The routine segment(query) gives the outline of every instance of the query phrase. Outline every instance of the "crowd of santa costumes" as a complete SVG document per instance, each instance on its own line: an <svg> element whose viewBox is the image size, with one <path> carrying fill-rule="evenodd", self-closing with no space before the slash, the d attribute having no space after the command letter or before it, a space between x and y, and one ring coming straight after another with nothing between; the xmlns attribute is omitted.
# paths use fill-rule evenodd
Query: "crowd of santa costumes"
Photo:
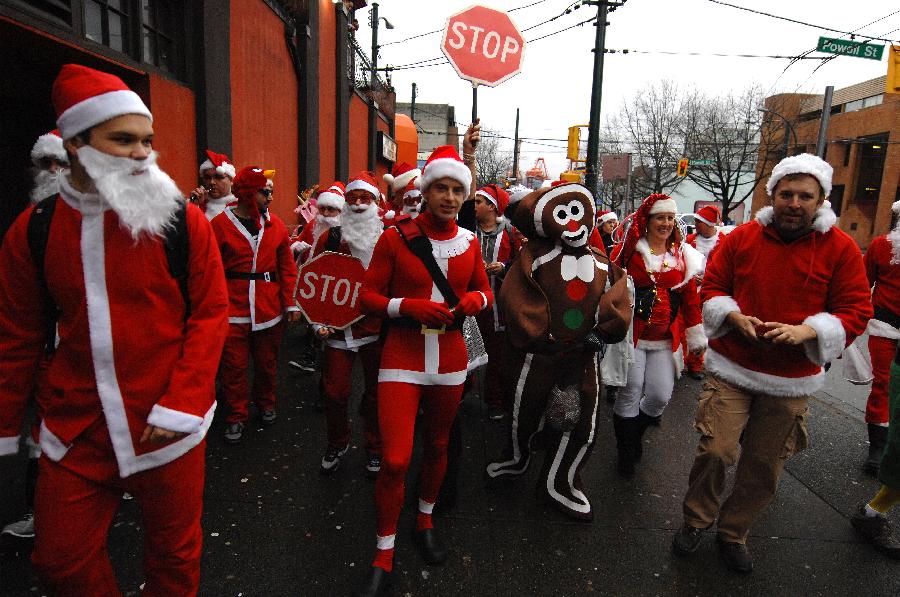
<svg viewBox="0 0 900 597"><path fill-rule="evenodd" d="M537 494L573 519L590 520L595 515L580 478L597 438L603 366L617 359L627 364L620 379L605 391L611 403L618 473L631 478L642 456L647 428L658 425L682 371L702 380L707 345L700 291L704 272L724 240L719 209L708 205L695 213L696 232L687 235L673 198L653 193L620 222L614 211L597 211L591 191L578 183L557 183L538 190L489 184L476 189L473 155L445 145L434 150L421 170L400 162L380 181L365 171L304 193L297 207L299 225L292 229L267 208L276 189L275 171L254 165L238 169L227 155L208 150L190 199L209 220L209 243L217 245L227 286L228 322L217 379L217 394L226 408L224 441L239 445L253 405L263 426L276 423L275 369L286 323L302 321L295 297L298 269L324 253L340 253L358 259L367 273L360 299L363 317L342 329L306 322L304 357L293 366L321 372L318 390L327 441L318 471L327 476L337 471L352 442L351 412L357 412L366 453L364 473L373 478L377 518L375 553L360 595L381 594L391 578L397 528L417 418L424 426L422 467L417 487L415 543L425 562L440 566L448 556L431 519L435 508L454 488L460 448L457 409L479 368L485 415L508 440L505 452L485 468L489 478L522 476L535 457L532 440L540 433L545 455ZM876 376L867 411L871 451L867 466L876 470L888 433L888 377L900 332L900 317L893 309L900 287L900 231L875 240L864 260L870 286L874 286L875 318L869 321L869 347ZM37 168L35 202L60 190L56 172L66 164L58 134L39 138L31 155ZM351 372L358 360L364 382L358 410L352 411ZM734 365L719 354L721 339L708 357L719 374ZM207 428L213 411L196 416ZM32 456L40 455L35 428ZM27 537L25 526L10 531Z"/></svg>

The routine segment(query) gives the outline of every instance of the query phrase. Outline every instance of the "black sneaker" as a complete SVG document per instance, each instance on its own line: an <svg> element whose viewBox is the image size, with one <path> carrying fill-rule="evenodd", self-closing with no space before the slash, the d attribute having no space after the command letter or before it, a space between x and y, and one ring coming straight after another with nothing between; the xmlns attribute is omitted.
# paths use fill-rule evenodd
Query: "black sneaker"
<svg viewBox="0 0 900 597"><path fill-rule="evenodd" d="M262 411L260 416L261 422L264 426L269 426L273 425L276 421L277 417L277 412L273 409Z"/></svg>
<svg viewBox="0 0 900 597"><path fill-rule="evenodd" d="M857 533L877 550L894 559L900 559L900 542L893 536L891 524L884 515L880 515L870 517L865 515L865 504L859 507L850 520Z"/></svg>
<svg viewBox="0 0 900 597"><path fill-rule="evenodd" d="M24 515L22 519L6 525L0 534L7 535L19 538L30 539L35 538L34 516L32 512L29 512Z"/></svg>
<svg viewBox="0 0 900 597"><path fill-rule="evenodd" d="M753 568L752 558L746 545L739 543L726 541L717 537L717 545L719 554L723 562L729 570L742 574L747 574L752 572Z"/></svg>
<svg viewBox="0 0 900 597"><path fill-rule="evenodd" d="M236 444L240 442L243 434L244 426L244 422L237 422L228 425L224 434L224 439L227 444Z"/></svg>
<svg viewBox="0 0 900 597"><path fill-rule="evenodd" d="M316 358L314 353L304 353L296 360L288 361L288 365L296 369L308 372L313 372L317 371L317 367Z"/></svg>
<svg viewBox="0 0 900 597"><path fill-rule="evenodd" d="M504 419L506 413L502 407L496 406L491 406L488 410L488 416L489 420L494 421L500 421Z"/></svg>
<svg viewBox="0 0 900 597"><path fill-rule="evenodd" d="M333 473L339 468L342 457L345 455L349 448L349 443L343 447L329 447L325 455L322 459L320 467L320 473L327 475Z"/></svg>
<svg viewBox="0 0 900 597"><path fill-rule="evenodd" d="M675 553L682 556L686 556L692 554L697 551L702 540L703 529L694 527L684 523L680 530L673 536L672 548Z"/></svg>
<svg viewBox="0 0 900 597"><path fill-rule="evenodd" d="M366 463L365 467L367 475L374 478L380 472L381 466L381 457L369 453Z"/></svg>

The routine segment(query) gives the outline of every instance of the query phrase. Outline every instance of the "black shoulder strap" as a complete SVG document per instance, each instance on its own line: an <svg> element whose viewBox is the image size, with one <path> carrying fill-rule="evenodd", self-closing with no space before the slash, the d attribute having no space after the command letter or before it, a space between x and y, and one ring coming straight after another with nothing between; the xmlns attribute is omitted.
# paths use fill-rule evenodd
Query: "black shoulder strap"
<svg viewBox="0 0 900 597"><path fill-rule="evenodd" d="M58 308L51 296L45 277L45 258L52 220L57 200L57 195L53 195L42 200L35 206L30 215L27 227L27 240L37 275L37 279L40 287L42 306L47 328L45 333L47 350L52 350L55 343L56 322L59 316Z"/></svg>
<svg viewBox="0 0 900 597"><path fill-rule="evenodd" d="M341 226L335 226L329 229L329 232L324 249L325 251L338 252L340 248L340 245L342 238Z"/></svg>
<svg viewBox="0 0 900 597"><path fill-rule="evenodd" d="M452 309L459 303L459 299L434 257L431 243L427 236L423 234L421 230L414 220L408 216L402 216L395 221L396 228L412 253L423 262L438 289Z"/></svg>
<svg viewBox="0 0 900 597"><path fill-rule="evenodd" d="M166 229L163 240L170 274L178 283L187 309L186 313L190 314L190 303L187 283L189 266L189 238L187 224L187 205L185 201L178 207L172 226Z"/></svg>

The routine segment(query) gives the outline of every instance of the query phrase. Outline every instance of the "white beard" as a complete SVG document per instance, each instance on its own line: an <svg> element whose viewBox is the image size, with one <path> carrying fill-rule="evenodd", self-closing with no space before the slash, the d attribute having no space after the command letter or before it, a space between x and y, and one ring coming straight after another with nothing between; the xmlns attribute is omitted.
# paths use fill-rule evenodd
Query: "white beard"
<svg viewBox="0 0 900 597"><path fill-rule="evenodd" d="M325 231L335 226L339 226L341 223L341 219L340 215L336 216L327 217L321 214L316 214L313 232L313 238L315 242Z"/></svg>
<svg viewBox="0 0 900 597"><path fill-rule="evenodd" d="M406 206L404 205L401 211L404 214L410 215L411 218L415 219L419 214L421 210L421 203L416 206Z"/></svg>
<svg viewBox="0 0 900 597"><path fill-rule="evenodd" d="M34 178L34 187L31 193L31 201L36 204L43 199L59 193L59 181L60 171L53 172L41 169L36 171Z"/></svg>
<svg viewBox="0 0 900 597"><path fill-rule="evenodd" d="M374 247L383 230L383 223L379 217L377 208L372 204L365 206L352 206L345 204L342 211L341 235L343 240L347 242L352 255L360 259L365 267L368 268ZM360 211L354 211L362 207L366 208Z"/></svg>
<svg viewBox="0 0 900 597"><path fill-rule="evenodd" d="M78 149L78 159L92 180L99 194L119 217L121 223L136 240L142 235L161 236L167 227L171 226L177 208L182 201L182 194L173 180L156 165L157 153L153 153L144 161L112 156L85 145Z"/></svg>

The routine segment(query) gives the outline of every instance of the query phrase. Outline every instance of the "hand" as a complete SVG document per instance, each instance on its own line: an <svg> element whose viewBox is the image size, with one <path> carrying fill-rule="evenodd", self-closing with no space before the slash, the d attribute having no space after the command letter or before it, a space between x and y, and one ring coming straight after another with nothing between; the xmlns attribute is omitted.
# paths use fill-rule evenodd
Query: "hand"
<svg viewBox="0 0 900 597"><path fill-rule="evenodd" d="M775 322L767 322L763 325L771 329L762 336L768 340L775 344L798 345L810 340L817 338L817 333L814 328L805 324L791 325Z"/></svg>
<svg viewBox="0 0 900 597"><path fill-rule="evenodd" d="M324 340L330 337L335 331L331 328L326 326L322 326L317 329L315 333L318 339Z"/></svg>
<svg viewBox="0 0 900 597"><path fill-rule="evenodd" d="M144 443L148 442L153 443L167 443L184 437L188 434L169 430L163 428L151 425L148 425L145 429L138 443Z"/></svg>
<svg viewBox="0 0 900 597"><path fill-rule="evenodd" d="M504 264L500 262L494 262L489 264L485 267L487 274L492 275L498 274L504 270Z"/></svg>
<svg viewBox="0 0 900 597"><path fill-rule="evenodd" d="M485 302L484 298L480 292L468 292L462 296L459 302L453 310L468 316L474 316L483 310Z"/></svg>
<svg viewBox="0 0 900 597"><path fill-rule="evenodd" d="M480 140L480 132L481 128L480 123L480 118L468 127L468 128L463 138L463 153L472 155L475 153L477 144Z"/></svg>
<svg viewBox="0 0 900 597"><path fill-rule="evenodd" d="M756 326L764 324L756 317L744 315L737 311L731 311L726 317L725 321L747 339L754 341L759 341L756 331Z"/></svg>
<svg viewBox="0 0 900 597"><path fill-rule="evenodd" d="M206 201L208 192L207 189L201 186L192 190L190 193L189 198L193 203L198 204L202 204Z"/></svg>
<svg viewBox="0 0 900 597"><path fill-rule="evenodd" d="M295 323L301 320L301 316L302 316L301 312L297 311L289 311L286 315L288 323Z"/></svg>
<svg viewBox="0 0 900 597"><path fill-rule="evenodd" d="M439 303L426 299L404 298L400 304L400 311L401 315L407 316L429 327L438 327L451 324L454 318L452 313L445 303Z"/></svg>

